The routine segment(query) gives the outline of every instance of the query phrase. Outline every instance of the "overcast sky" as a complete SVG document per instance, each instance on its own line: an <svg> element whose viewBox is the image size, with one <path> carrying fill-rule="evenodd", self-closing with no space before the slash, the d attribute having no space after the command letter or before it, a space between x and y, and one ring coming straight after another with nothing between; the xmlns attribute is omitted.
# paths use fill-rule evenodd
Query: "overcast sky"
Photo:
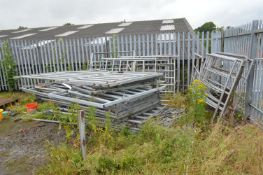
<svg viewBox="0 0 263 175"><path fill-rule="evenodd" d="M213 21L219 26L239 25L247 23L254 19L263 19L263 0L0 0L0 29L5 29L16 28L19 26L35 27L46 26L62 25L68 22L75 24L82 24L120 21L124 19L127 21L136 20L143 20L185 17L194 28L199 26L208 21Z"/></svg>

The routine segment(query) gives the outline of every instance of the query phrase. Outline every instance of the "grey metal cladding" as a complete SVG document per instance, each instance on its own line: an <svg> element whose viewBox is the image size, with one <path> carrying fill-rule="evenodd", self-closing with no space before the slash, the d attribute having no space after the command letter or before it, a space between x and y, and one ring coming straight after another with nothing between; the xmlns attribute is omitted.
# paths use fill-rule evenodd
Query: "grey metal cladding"
<svg viewBox="0 0 263 175"><path fill-rule="evenodd" d="M93 26L87 28L81 29L77 29L86 24L76 25L70 25L58 26L53 29L45 31L41 31L41 30L53 27L56 27L54 26L41 27L35 28L31 28L27 31L17 33L13 33L19 31L18 29L6 30L0 30L0 35L5 36L0 38L3 39L1 40L17 37L31 33L37 33L37 34L23 38L23 40L46 40L55 39L55 36L69 31L79 31L75 33L62 38L72 38L95 37L108 35L105 33L110 30L118 27L124 21L119 21L121 22L105 23L93 24ZM149 33L160 32L160 27L161 29L163 19L159 20L129 21L126 22L132 22L129 26L124 26L124 30L118 33L120 34L128 34ZM177 19L173 19L174 21L175 28L174 32L188 32L193 30L185 18L179 18Z"/></svg>

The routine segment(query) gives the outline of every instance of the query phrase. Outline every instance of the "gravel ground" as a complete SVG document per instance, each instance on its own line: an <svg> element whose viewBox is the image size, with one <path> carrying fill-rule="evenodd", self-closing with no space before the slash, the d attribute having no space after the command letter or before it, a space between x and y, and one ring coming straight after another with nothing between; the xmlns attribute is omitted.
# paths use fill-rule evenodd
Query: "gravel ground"
<svg viewBox="0 0 263 175"><path fill-rule="evenodd" d="M6 119L0 122L0 175L6 175L10 174L14 175L27 175L34 174L34 171L40 166L44 165L46 161L47 149L47 144L48 142L52 143L56 145L60 143L65 141L65 135L64 131L59 129L58 125L53 123L48 123L28 121L19 121L15 122L10 119Z"/></svg>

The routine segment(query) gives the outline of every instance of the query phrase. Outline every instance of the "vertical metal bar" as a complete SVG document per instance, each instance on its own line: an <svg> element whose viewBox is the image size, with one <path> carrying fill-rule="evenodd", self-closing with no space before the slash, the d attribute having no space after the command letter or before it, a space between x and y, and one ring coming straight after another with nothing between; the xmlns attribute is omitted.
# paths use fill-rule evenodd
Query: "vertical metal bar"
<svg viewBox="0 0 263 175"><path fill-rule="evenodd" d="M192 44L191 48L192 52L192 72L191 70L192 74L191 72L193 78L195 77L193 76L195 73L194 66L195 68L195 39L196 35L192 35ZM192 80L193 82L193 79Z"/></svg>
<svg viewBox="0 0 263 175"><path fill-rule="evenodd" d="M158 41L158 34L156 32L155 37L155 55L159 55L158 49L159 51L158 46L159 48Z"/></svg>
<svg viewBox="0 0 263 175"><path fill-rule="evenodd" d="M165 41L164 42L165 38L165 34L164 33L160 33L159 36L160 37L158 42L159 44L159 54L162 55L163 53L163 44Z"/></svg>
<svg viewBox="0 0 263 175"><path fill-rule="evenodd" d="M150 38L151 42L150 40L151 44L151 50L150 55L154 55L154 37L153 33L151 33Z"/></svg>
<svg viewBox="0 0 263 175"><path fill-rule="evenodd" d="M204 32L202 32L202 36L200 37L202 37L201 46L201 52L202 58L201 63L203 63L204 59L204 53L205 49L204 42Z"/></svg>
<svg viewBox="0 0 263 175"><path fill-rule="evenodd" d="M17 67L19 75L23 75L23 68L22 64L23 64L21 61L21 59L18 53L19 51L16 40L11 41L13 42L13 49L15 53L15 56L18 62ZM24 79L23 79L20 81L22 86L23 84L24 86Z"/></svg>
<svg viewBox="0 0 263 175"><path fill-rule="evenodd" d="M249 73L247 81L245 102L245 115L247 118L250 117L251 114L249 113L251 112L250 108L250 104L251 104L253 99L251 98L253 95L253 87L254 81L253 83L254 78L254 75L255 65L252 65L251 70ZM254 20L252 26L251 35L250 42L251 40L250 47L249 58L254 59L255 59L257 55L256 55L257 50L256 49L257 40L255 31L258 29L258 20Z"/></svg>
<svg viewBox="0 0 263 175"><path fill-rule="evenodd" d="M118 35L116 36L117 40L117 57L120 57L120 53L121 55L120 50L120 36Z"/></svg>
<svg viewBox="0 0 263 175"><path fill-rule="evenodd" d="M206 55L209 51L210 44L209 43L209 32L206 32L206 48L204 56L206 59Z"/></svg>
<svg viewBox="0 0 263 175"><path fill-rule="evenodd" d="M185 34L183 31L182 36L182 89L185 90L185 63L184 65L185 59L185 44L186 46L185 39Z"/></svg>
<svg viewBox="0 0 263 175"><path fill-rule="evenodd" d="M59 49L58 44L56 39L54 42L53 49L55 53L56 64L55 62L56 66L56 70L58 71L61 71L60 67L61 68L59 57Z"/></svg>
<svg viewBox="0 0 263 175"><path fill-rule="evenodd" d="M179 92L180 88L180 68L181 54L180 49L181 51L180 42L181 42L180 38L180 34L178 31L178 35L177 42L178 40L177 45L177 50L178 54L176 55L178 55L177 60L177 92Z"/></svg>
<svg viewBox="0 0 263 175"><path fill-rule="evenodd" d="M125 56L129 56L129 55L128 51L132 51L130 50L129 49L128 44L129 40L128 39L128 35L125 35L125 39L124 37L125 41L125 50L127 53L126 52Z"/></svg>
<svg viewBox="0 0 263 175"><path fill-rule="evenodd" d="M84 48L85 52L84 59L84 64L86 62L87 69L89 69L89 58L90 54L89 49L90 43L89 45L89 40L85 37L83 40L82 44Z"/></svg>
<svg viewBox="0 0 263 175"><path fill-rule="evenodd" d="M121 55L119 56L123 56L124 52L124 44L123 35L120 35L120 43L121 47L119 48L121 48L120 53Z"/></svg>
<svg viewBox="0 0 263 175"><path fill-rule="evenodd" d="M132 39L132 35L130 33L129 38L129 42L130 52L134 51L133 50L132 48L133 46Z"/></svg>
<svg viewBox="0 0 263 175"><path fill-rule="evenodd" d="M74 52L75 54L74 49L75 48L74 45L75 43L73 39L70 39L68 40L70 44L70 54L71 66L73 71L76 70L75 62L74 59L75 61Z"/></svg>
<svg viewBox="0 0 263 175"><path fill-rule="evenodd" d="M169 33L169 37L168 48L168 55L170 55L171 57L172 53L172 33Z"/></svg>
<svg viewBox="0 0 263 175"><path fill-rule="evenodd" d="M137 55L138 54L138 50L136 48L137 41L136 40L136 36L135 33L133 38L134 38L133 44L134 46L134 50L133 50L136 54ZM135 56L134 54L133 56Z"/></svg>
<svg viewBox="0 0 263 175"><path fill-rule="evenodd" d="M33 46L32 48L28 49L27 49L30 60L30 65L32 73L35 74L36 72L36 61L34 56L33 58L33 53L35 48L34 48L34 44L36 44L39 42L34 43L33 41L28 41L28 45L31 46Z"/></svg>
<svg viewBox="0 0 263 175"><path fill-rule="evenodd" d="M93 57L92 59L93 55L92 50L92 38L88 38L88 43L89 55L88 53L89 59L89 69L92 69L93 68L92 61Z"/></svg>
<svg viewBox="0 0 263 175"><path fill-rule="evenodd" d="M53 72L54 71L53 66L52 53L50 51L50 46L48 43L47 45L43 45L47 47L46 48L47 53L45 54L47 54L47 58L49 62L50 73L51 72Z"/></svg>
<svg viewBox="0 0 263 175"><path fill-rule="evenodd" d="M53 42L49 42L51 43L47 43L43 45L49 45L50 55L51 53L50 58L52 58L53 61L52 62L53 71L55 72L58 71L57 67L56 58L57 60L56 55L56 48L54 46Z"/></svg>
<svg viewBox="0 0 263 175"><path fill-rule="evenodd" d="M200 54L199 50L200 46L200 34L198 31L196 40L197 44L197 52L196 50L197 54ZM200 58L197 58L197 63L196 67L198 68L198 71L200 71L199 67L200 63Z"/></svg>
<svg viewBox="0 0 263 175"><path fill-rule="evenodd" d="M78 67L78 62L76 48L77 47L76 44L76 40L75 39L71 39L72 43L71 41L72 45L72 48L71 46L72 50L71 49L72 53L72 60L73 70L79 71L77 70L79 70Z"/></svg>
<svg viewBox="0 0 263 175"><path fill-rule="evenodd" d="M190 77L190 71L191 73L190 68L190 64L191 64L190 60L191 62L190 57L191 59L190 54L190 32L188 32L187 39L187 68L188 66L187 71L187 83L188 87L190 84L190 80L191 82Z"/></svg>
<svg viewBox="0 0 263 175"><path fill-rule="evenodd" d="M75 51L77 50L77 54L76 52L77 58L74 59L77 60L78 60L78 70L82 70L82 56L80 55L83 55L83 51L81 46L80 43L80 38L78 39L76 39L76 43L77 49Z"/></svg>
<svg viewBox="0 0 263 175"><path fill-rule="evenodd" d="M87 52L86 51L84 48L84 38L80 38L79 42L81 50L81 70L83 70L85 66L86 62L85 64L85 56Z"/></svg>
<svg viewBox="0 0 263 175"><path fill-rule="evenodd" d="M150 47L149 48L150 45L149 34L147 32L146 39L147 49L146 50L147 52L146 53L148 57L150 54L150 49L149 51Z"/></svg>
<svg viewBox="0 0 263 175"><path fill-rule="evenodd" d="M139 33L138 36L138 55L141 56L142 56L141 51L141 37Z"/></svg>
<svg viewBox="0 0 263 175"><path fill-rule="evenodd" d="M66 39L64 39L65 47L66 52L65 50L65 55L66 59L65 57L66 65L66 71L69 69L70 65L70 60L69 45L69 41Z"/></svg>
<svg viewBox="0 0 263 175"><path fill-rule="evenodd" d="M173 81L170 81L173 83L173 87L172 88L174 93L176 90L176 62L179 56L177 52L177 36L175 32L173 32L173 49L172 54L176 56L171 58L171 63L173 63L173 66L172 64L170 68L169 66L169 71L172 71L171 75L173 76Z"/></svg>
<svg viewBox="0 0 263 175"><path fill-rule="evenodd" d="M23 51L23 47L27 46L26 45L25 41L21 41L20 43L21 45L21 49L23 59L24 58L23 62L24 60L25 71L26 75L29 75L28 62L28 60L26 59L28 59L24 50ZM31 85L31 81L32 82L30 79L28 82L27 80L27 85Z"/></svg>
<svg viewBox="0 0 263 175"><path fill-rule="evenodd" d="M168 33L164 33L164 38L163 45L164 43L163 50L163 55L167 55L167 49L168 37Z"/></svg>

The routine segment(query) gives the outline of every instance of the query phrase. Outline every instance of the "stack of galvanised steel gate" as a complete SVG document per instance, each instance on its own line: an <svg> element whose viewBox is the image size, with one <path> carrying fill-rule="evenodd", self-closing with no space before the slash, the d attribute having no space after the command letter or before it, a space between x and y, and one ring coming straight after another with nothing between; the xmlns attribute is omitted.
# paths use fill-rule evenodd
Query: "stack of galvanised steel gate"
<svg viewBox="0 0 263 175"><path fill-rule="evenodd" d="M134 122L128 118L135 115L139 115L148 111L152 111L157 112L159 108L160 102L159 92L165 88L164 86L158 87L157 80L164 75L154 72L120 72L98 71L74 71L70 72L58 72L18 76L22 80L32 84L21 87L23 91L35 94L40 98L44 100L50 100L62 105L68 105L72 103L76 103L84 107L92 106L96 108L96 116L104 121L106 113L108 112L113 122L117 123L128 122Z"/></svg>
<svg viewBox="0 0 263 175"><path fill-rule="evenodd" d="M163 77L159 79L160 85L165 85L166 87L165 92L169 92L173 93L181 89L185 88L184 85L186 85L186 81L184 79L180 84L180 65L180 61L178 56L174 55L153 55L149 56L124 56L113 58L107 58L103 57L96 60L98 61L91 60L92 63L90 69L99 70L117 71L130 72L155 72L162 73ZM190 80L190 72L188 72L189 76L188 80ZM182 71L184 71L184 67L183 69Z"/></svg>

